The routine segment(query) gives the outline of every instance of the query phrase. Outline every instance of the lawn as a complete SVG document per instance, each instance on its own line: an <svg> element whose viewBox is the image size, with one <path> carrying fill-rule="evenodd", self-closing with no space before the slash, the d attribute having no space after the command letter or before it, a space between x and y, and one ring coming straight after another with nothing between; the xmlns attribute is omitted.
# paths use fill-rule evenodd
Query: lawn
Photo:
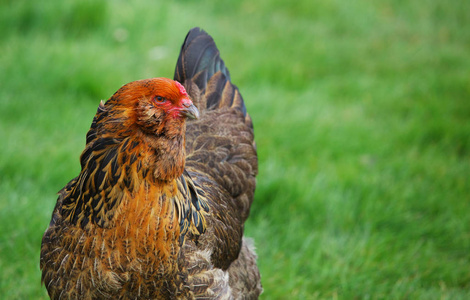
<svg viewBox="0 0 470 300"><path fill-rule="evenodd" d="M470 299L470 1L369 1L308 0L214 1L32 1L0 1L0 141L0 295L1 299L45 299L48 295L40 284L39 253L42 235L49 222L57 191L79 172L79 156L85 145L85 136L100 100L106 99L123 84L134 80L159 76L172 77L180 45L190 27L201 26L213 36L231 73L233 82L238 85L254 122L260 169L255 199L245 233L255 239L264 289L262 299Z"/></svg>

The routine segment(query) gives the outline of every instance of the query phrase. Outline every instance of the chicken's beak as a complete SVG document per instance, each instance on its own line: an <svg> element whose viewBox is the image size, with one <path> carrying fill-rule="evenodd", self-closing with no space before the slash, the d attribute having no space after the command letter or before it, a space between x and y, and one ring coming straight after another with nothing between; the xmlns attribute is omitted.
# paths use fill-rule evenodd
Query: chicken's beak
<svg viewBox="0 0 470 300"><path fill-rule="evenodd" d="M183 104L183 108L180 110L181 114L185 116L190 119L198 119L200 115L199 111L195 105L190 100L188 101L184 101Z"/></svg>

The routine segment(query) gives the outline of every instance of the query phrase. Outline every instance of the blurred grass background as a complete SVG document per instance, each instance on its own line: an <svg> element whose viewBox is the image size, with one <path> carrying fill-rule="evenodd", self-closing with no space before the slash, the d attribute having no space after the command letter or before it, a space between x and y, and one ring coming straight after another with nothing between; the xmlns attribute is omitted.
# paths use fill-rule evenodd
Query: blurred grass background
<svg viewBox="0 0 470 300"><path fill-rule="evenodd" d="M79 172L79 156L84 147L85 136L100 100L106 99L123 84L134 80L159 76L172 77L180 46L188 30L199 25L214 37L231 72L233 82L239 86L254 121L260 164L256 198L245 232L256 240L265 299L470 299L470 1L370 1L309 0L213 1L52 1L0 0L0 173L0 295L2 299L46 299L45 288L40 286L39 254L41 239L56 199L55 193Z"/></svg>

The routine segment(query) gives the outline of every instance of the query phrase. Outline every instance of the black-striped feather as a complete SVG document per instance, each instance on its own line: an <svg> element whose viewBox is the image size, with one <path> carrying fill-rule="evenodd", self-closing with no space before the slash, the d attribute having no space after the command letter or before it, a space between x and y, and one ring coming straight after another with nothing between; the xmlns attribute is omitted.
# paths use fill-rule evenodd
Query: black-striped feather
<svg viewBox="0 0 470 300"><path fill-rule="evenodd" d="M212 110L222 107L233 107L239 109L246 116L246 108L242 98L236 86L231 83L230 74L223 60L221 59L219 51L212 37L200 28L197 27L190 30L182 46L175 70L174 79L185 85L191 94L192 90L191 83L195 84L199 90L199 93L204 94L209 89L210 93L205 95L205 102L201 108L201 103L195 103L201 111L207 109Z"/></svg>

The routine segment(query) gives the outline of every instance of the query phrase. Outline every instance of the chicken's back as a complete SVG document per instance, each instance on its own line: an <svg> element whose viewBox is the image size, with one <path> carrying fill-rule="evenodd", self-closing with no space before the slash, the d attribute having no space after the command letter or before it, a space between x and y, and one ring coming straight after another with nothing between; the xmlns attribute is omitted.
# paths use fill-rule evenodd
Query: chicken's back
<svg viewBox="0 0 470 300"><path fill-rule="evenodd" d="M243 235L244 222L248 217L254 194L258 164L252 121L247 111L242 97L237 87L231 83L229 73L212 38L199 28L194 28L188 34L182 47L175 71L175 80L183 83L196 106L200 110L201 118L187 123L186 148L187 154L186 169L196 185L199 194L204 197L209 205L209 214L207 218L207 232L199 237L196 243L192 238L187 239L183 248L192 285L200 286L200 297L225 294L237 298L242 296L248 299L257 298L262 290L253 245Z"/></svg>

